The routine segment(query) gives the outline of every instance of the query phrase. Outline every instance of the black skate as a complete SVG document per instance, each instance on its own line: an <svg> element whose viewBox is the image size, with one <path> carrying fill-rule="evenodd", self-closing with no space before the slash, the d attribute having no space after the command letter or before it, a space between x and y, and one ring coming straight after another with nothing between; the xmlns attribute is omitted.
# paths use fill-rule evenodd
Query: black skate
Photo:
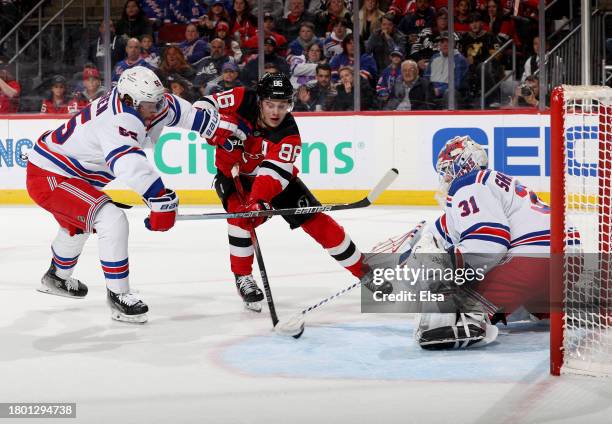
<svg viewBox="0 0 612 424"><path fill-rule="evenodd" d="M262 308L261 302L264 298L263 292L258 287L252 275L244 275L246 276L235 275L237 289L244 302L245 308L257 312L261 312Z"/></svg>
<svg viewBox="0 0 612 424"><path fill-rule="evenodd" d="M373 293L378 291L384 294L391 294L393 291L393 286L391 282L386 280L379 285L375 284L374 279L373 271L370 269L361 279L361 284Z"/></svg>
<svg viewBox="0 0 612 424"><path fill-rule="evenodd" d="M115 293L107 289L107 302L111 309L111 316L114 320L133 323L143 323L147 322L147 318L148 306L133 293Z"/></svg>
<svg viewBox="0 0 612 424"><path fill-rule="evenodd" d="M52 263L48 271L43 276L41 280L41 286L37 289L39 292L77 299L86 297L88 291L87 286L75 278L71 277L67 279L62 279L56 275L56 266Z"/></svg>

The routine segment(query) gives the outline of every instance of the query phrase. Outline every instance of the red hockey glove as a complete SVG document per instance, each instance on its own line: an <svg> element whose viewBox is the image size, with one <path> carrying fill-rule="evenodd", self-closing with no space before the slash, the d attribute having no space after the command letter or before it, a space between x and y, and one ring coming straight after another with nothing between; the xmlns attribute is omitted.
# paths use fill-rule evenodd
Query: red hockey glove
<svg viewBox="0 0 612 424"><path fill-rule="evenodd" d="M146 228L152 231L166 231L173 227L175 223L178 206L178 199L174 191L166 188L165 194L147 199L144 200L150 209L149 217L146 218L144 222Z"/></svg>
<svg viewBox="0 0 612 424"><path fill-rule="evenodd" d="M238 129L238 120L234 116L222 114L215 109L208 109L203 112L207 115L204 120L204 124L200 130L200 135L206 139L209 144L216 146L221 146L229 151L233 150L232 146L236 143L232 142L226 146L229 137L243 141L246 137L244 133Z"/></svg>
<svg viewBox="0 0 612 424"><path fill-rule="evenodd" d="M238 212L254 212L266 210L272 210L271 206L267 203L261 200L257 201L253 201L246 205L241 207ZM264 223L272 216L262 216L260 217L248 218L250 224L255 228Z"/></svg>

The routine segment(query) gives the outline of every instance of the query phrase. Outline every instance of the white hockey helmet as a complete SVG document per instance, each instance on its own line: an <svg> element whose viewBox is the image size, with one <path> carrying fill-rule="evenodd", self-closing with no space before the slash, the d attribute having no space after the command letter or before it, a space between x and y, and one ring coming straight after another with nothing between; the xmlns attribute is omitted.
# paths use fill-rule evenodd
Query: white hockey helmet
<svg viewBox="0 0 612 424"><path fill-rule="evenodd" d="M141 66L136 66L126 70L121 75L117 84L117 90L121 98L124 99L124 96L128 95L132 101L132 106L137 109L141 102L148 102L156 105L155 109L158 113L163 109L166 103L164 95L165 90L160 80L154 72L148 68Z"/></svg>

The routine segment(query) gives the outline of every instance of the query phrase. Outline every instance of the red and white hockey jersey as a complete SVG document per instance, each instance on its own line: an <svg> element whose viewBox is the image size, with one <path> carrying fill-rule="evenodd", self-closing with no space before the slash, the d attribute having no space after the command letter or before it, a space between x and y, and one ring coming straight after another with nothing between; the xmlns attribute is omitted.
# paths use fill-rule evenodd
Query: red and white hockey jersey
<svg viewBox="0 0 612 424"><path fill-rule="evenodd" d="M147 159L143 149L148 142L156 142L164 126L177 126L188 129L199 131L208 118L207 112L193 108L189 102L172 95L166 94L167 105L151 122L147 127L135 109L124 104L120 99L116 89L112 89L108 93L91 103L56 130L47 132L41 136L28 156L29 161L41 168L60 175L83 179L100 190L117 177L145 198L157 196L164 188L161 178Z"/></svg>
<svg viewBox="0 0 612 424"><path fill-rule="evenodd" d="M548 254L550 250L550 210L548 205L541 201L535 193L521 184L517 179L496 171L487 169L473 171L453 181L447 194L445 212L435 223L436 233L446 241L446 248L454 247L459 267L461 260L472 267L492 267L498 264L507 253L524 256ZM579 236L577 231L569 228L568 235L571 243L579 244Z"/></svg>

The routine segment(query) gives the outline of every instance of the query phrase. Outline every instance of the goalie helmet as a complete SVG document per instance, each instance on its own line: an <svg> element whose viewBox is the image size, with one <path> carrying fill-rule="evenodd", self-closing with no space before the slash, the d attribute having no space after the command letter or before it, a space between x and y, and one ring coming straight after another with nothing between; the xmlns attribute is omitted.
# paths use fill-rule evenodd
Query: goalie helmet
<svg viewBox="0 0 612 424"><path fill-rule="evenodd" d="M133 108L138 108L141 102L147 102L154 103L158 112L162 110L165 105L164 88L161 82L155 73L151 70L142 66L136 66L124 71L121 75L117 84L117 90L121 98L125 99L126 94L131 99Z"/></svg>
<svg viewBox="0 0 612 424"><path fill-rule="evenodd" d="M436 170L440 177L440 186L438 192L435 197L443 208L445 207L448 190L451 184L455 179L464 175L476 169L484 169L488 167L488 158L487 154L481 145L477 143L468 136L458 136L446 142L446 143L439 153L436 166Z"/></svg>
<svg viewBox="0 0 612 424"><path fill-rule="evenodd" d="M482 146L474 141L468 136L458 136L446 142L438 156L436 168L442 182L449 184L457 178L465 175L475 169L486 169L488 165L488 158L486 153Z"/></svg>

